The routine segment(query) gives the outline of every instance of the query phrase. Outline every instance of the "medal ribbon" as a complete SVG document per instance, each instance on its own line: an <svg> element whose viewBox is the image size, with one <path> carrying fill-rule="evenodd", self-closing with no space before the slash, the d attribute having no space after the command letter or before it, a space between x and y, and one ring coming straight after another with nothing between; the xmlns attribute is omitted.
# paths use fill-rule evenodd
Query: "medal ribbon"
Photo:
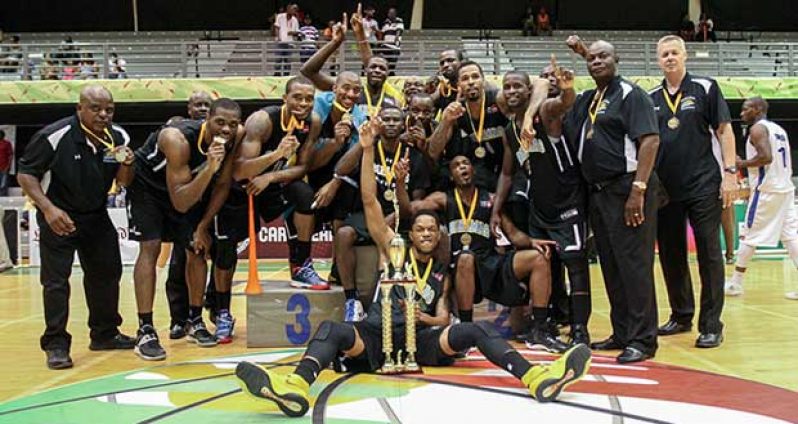
<svg viewBox="0 0 798 424"><path fill-rule="evenodd" d="M109 137L110 142L106 142L103 138L99 136L92 131L81 122L80 123L81 128L84 132L84 133L100 143L108 149L113 150L114 149L113 138L107 127L103 130L105 135Z"/></svg>
<svg viewBox="0 0 798 424"><path fill-rule="evenodd" d="M350 113L351 111L351 109L347 109L336 100L333 100L333 106L338 110L344 113Z"/></svg>
<svg viewBox="0 0 798 424"><path fill-rule="evenodd" d="M368 84L364 85L365 96L370 117L376 116L378 114L384 99L385 94L386 90L386 84L385 81L382 85L381 93L376 107L375 108L372 104L371 96L368 89Z"/></svg>
<svg viewBox="0 0 798 424"><path fill-rule="evenodd" d="M595 124L597 118L597 114L600 106L602 102L606 89L606 87L599 91L594 94L594 99L588 111L591 122L591 124Z"/></svg>
<svg viewBox="0 0 798 424"><path fill-rule="evenodd" d="M680 90L675 100L675 102L671 102L670 95L665 91L667 90L663 89L663 95L669 108L672 112L674 116L676 115L678 106L680 105L681 98L683 93Z"/></svg>
<svg viewBox="0 0 798 424"><path fill-rule="evenodd" d="M283 122L285 122L286 109L286 105L283 105L281 109L281 120L280 124L283 131L289 135L292 135L293 130L298 129L302 130L304 126L304 122L299 122L293 114L291 114L287 125Z"/></svg>
<svg viewBox="0 0 798 424"><path fill-rule="evenodd" d="M468 216L465 215L465 211L462 202L459 192L459 188L454 190L455 198L458 209L460 216L464 223L464 231L467 232L469 231L471 222L475 211L476 205L478 202L478 188L475 188L474 194L471 200Z"/></svg>
<svg viewBox="0 0 798 424"><path fill-rule="evenodd" d="M485 118L485 113L486 95L483 89L482 93L481 108L479 120L478 129L474 129L473 119L470 112L470 107L465 107L469 117L469 122L473 131L478 144L481 144L483 135L484 124Z"/></svg>
<svg viewBox="0 0 798 424"><path fill-rule="evenodd" d="M521 138L519 136L519 132L517 128L515 118L511 119L511 124L515 138L523 149L524 151L528 152L530 147L528 143Z"/></svg>
<svg viewBox="0 0 798 424"><path fill-rule="evenodd" d="M395 152L394 157L392 164L390 168L387 167L385 153L383 149L382 140L380 140L378 144L378 152L380 157L380 161L385 174L386 181L389 190L394 177L394 170L397 163L399 159L401 152L401 144L398 144Z"/></svg>
<svg viewBox="0 0 798 424"><path fill-rule="evenodd" d="M202 155L207 156L207 152L202 149L202 142L205 134L206 126L206 122L203 122L201 126L200 133L198 139L197 146L199 151Z"/></svg>
<svg viewBox="0 0 798 424"><path fill-rule="evenodd" d="M416 281L416 289L419 294L423 293L424 288L426 287L427 281L431 272L434 260L431 256L423 275L424 276L420 275L417 263L412 249L410 249L410 255L413 273Z"/></svg>

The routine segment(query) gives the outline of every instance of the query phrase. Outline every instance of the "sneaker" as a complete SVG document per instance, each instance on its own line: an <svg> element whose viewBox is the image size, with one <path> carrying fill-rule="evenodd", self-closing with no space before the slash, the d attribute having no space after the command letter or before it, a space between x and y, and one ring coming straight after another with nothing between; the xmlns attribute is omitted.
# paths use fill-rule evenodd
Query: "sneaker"
<svg viewBox="0 0 798 424"><path fill-rule="evenodd" d="M90 342L89 349L93 351L111 350L122 349L122 350L135 348L136 339L120 333L110 339L102 341L97 341L93 340Z"/></svg>
<svg viewBox="0 0 798 424"><path fill-rule="evenodd" d="M196 343L200 347L215 347L218 343L217 338L208 331L203 321L201 319L194 323L190 323L187 333L187 341L191 343Z"/></svg>
<svg viewBox="0 0 798 424"><path fill-rule="evenodd" d="M159 342L158 336L154 328L149 325L143 325L137 332L136 346L134 348L134 353L144 360L155 361L165 360L166 356L166 353Z"/></svg>
<svg viewBox="0 0 798 424"><path fill-rule="evenodd" d="M329 290L330 288L329 283L320 277L313 267L312 260L308 258L302 266L292 268L290 285L293 287L298 288L314 290Z"/></svg>
<svg viewBox="0 0 798 424"><path fill-rule="evenodd" d="M293 373L285 375L276 373L249 362L240 362L236 368L236 375L244 392L254 397L274 402L283 413L291 417L300 417L306 414L309 408L309 384L298 375Z"/></svg>
<svg viewBox="0 0 798 424"><path fill-rule="evenodd" d="M522 378L522 382L527 386L532 397L541 402L550 402L555 400L562 390L582 378L589 371L591 360L591 351L586 345L580 344L568 350L557 360L547 366L533 366Z"/></svg>
<svg viewBox="0 0 798 424"><path fill-rule="evenodd" d="M186 336L187 332L187 323L173 323L170 329L169 338L173 340L180 339Z"/></svg>
<svg viewBox="0 0 798 424"><path fill-rule="evenodd" d="M570 337L571 338L570 345L572 347L581 344L588 346L590 345L590 338L588 330L586 325L582 324L571 324Z"/></svg>
<svg viewBox="0 0 798 424"><path fill-rule="evenodd" d="M726 281L724 289L726 296L739 296L745 293L742 284L742 283L732 280Z"/></svg>
<svg viewBox="0 0 798 424"><path fill-rule="evenodd" d="M232 316L227 310L223 310L216 318L216 331L215 336L219 344L224 344L231 343L234 332L235 319Z"/></svg>
<svg viewBox="0 0 798 424"><path fill-rule="evenodd" d="M547 329L543 328L544 329L532 329L527 335L525 343L529 349L538 350L544 350L553 353L562 353L568 350L568 346L557 338L552 336Z"/></svg>
<svg viewBox="0 0 798 424"><path fill-rule="evenodd" d="M798 300L798 291L792 291L794 292L789 292L785 293L785 298L791 300Z"/></svg>
<svg viewBox="0 0 798 424"><path fill-rule="evenodd" d="M345 301L344 322L358 322L364 319L366 315L362 304L359 300L355 299L349 299Z"/></svg>

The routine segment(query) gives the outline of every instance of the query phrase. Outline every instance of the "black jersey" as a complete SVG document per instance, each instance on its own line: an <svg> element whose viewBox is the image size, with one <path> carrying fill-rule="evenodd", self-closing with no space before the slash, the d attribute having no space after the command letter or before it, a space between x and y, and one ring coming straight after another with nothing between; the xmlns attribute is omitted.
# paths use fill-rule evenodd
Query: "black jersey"
<svg viewBox="0 0 798 424"><path fill-rule="evenodd" d="M547 228L571 221L577 218L586 219L583 215L585 211L586 193L585 187L575 152L572 148L572 144L566 142L565 133L559 137L549 137L544 124L536 117L533 125L536 135L526 153L521 149L519 128L511 124L507 126L507 138L519 171L515 174L527 175L529 183L529 197L531 205L533 224L540 227Z"/></svg>
<svg viewBox="0 0 798 424"><path fill-rule="evenodd" d="M269 106L261 109L263 112L267 113L272 124L272 128L270 137L261 143L260 155L263 155L270 151L273 151L277 149L281 141L287 134L283 127L282 112L283 106ZM309 135L312 122L312 112L304 120L299 123L303 126L293 130L293 134L297 139L299 145L297 152L304 146ZM286 162L279 161L263 171L264 173L275 170Z"/></svg>
<svg viewBox="0 0 798 424"><path fill-rule="evenodd" d="M490 192L495 192L503 160L503 149L502 136L508 120L498 107L495 101L499 90L493 89L485 90L485 112L481 144L477 140L480 117L465 113L457 120L453 130L452 137L447 144L444 154L444 163L447 163L456 156L461 155L468 157L474 166L475 174L475 184L479 187L486 189ZM484 156L480 158L476 151L480 148L484 149Z"/></svg>
<svg viewBox="0 0 798 424"><path fill-rule="evenodd" d="M435 261L421 293L415 292L418 310L431 316L435 315L438 303L443 295L446 269L444 264ZM405 289L399 285L394 285L390 291L390 297L392 301L391 313L394 333L403 331L406 322L405 313L402 309L399 300L406 300ZM382 293L378 286L378 295L376 301L370 305L365 321L370 327L381 328L382 322ZM423 275L429 263L417 261L418 274ZM410 263L412 273L412 266L409 251L405 262ZM426 326L417 323L417 330Z"/></svg>
<svg viewBox="0 0 798 424"><path fill-rule="evenodd" d="M319 189L333 178L336 164L348 150L351 145L346 141L326 164L308 174L308 183L315 189ZM318 140L318 145L324 145L334 141L335 137L334 129L335 125L332 118L333 113L330 113L322 125ZM357 131L352 125L352 133Z"/></svg>
<svg viewBox="0 0 798 424"><path fill-rule="evenodd" d="M453 189L447 193L447 199L445 219L451 241L451 250L452 254L462 251L464 248L462 240L464 234L468 234L471 239L468 249L477 253L486 253L494 248L494 241L491 235L489 228L492 206L492 201L491 194L483 189L479 189L476 209L468 228L465 228L465 224L460 214ZM465 199L461 198L464 214L468 215L470 206L469 199Z"/></svg>

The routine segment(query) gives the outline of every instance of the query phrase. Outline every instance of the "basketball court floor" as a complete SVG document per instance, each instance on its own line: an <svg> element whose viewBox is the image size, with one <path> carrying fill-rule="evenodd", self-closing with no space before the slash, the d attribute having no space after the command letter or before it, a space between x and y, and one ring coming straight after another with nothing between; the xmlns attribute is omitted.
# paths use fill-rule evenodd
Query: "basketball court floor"
<svg viewBox="0 0 798 424"><path fill-rule="evenodd" d="M798 272L784 257L754 259L747 275L745 296L727 299L724 311L725 342L720 349L704 350L693 348L696 332L658 339L661 346L655 359L630 366L618 366L612 357L618 352L595 352L590 373L553 404L539 404L532 400L518 381L474 352L451 368L425 368L423 374L401 376L347 375L325 371L311 391L313 409L302 419L288 419L270 405L243 395L232 374L236 362L244 358L287 373L301 356L301 349L247 349L243 282L234 287L233 314L238 318L234 343L204 350L184 340L168 340L168 313L161 275L154 317L168 355L167 361L150 363L140 360L130 351L89 352L87 317L79 267L73 271L70 326L74 341L71 354L76 366L70 370L50 371L37 343L44 324L37 268L21 268L0 274L0 329L5 336L0 351L5 376L0 387L0 423L259 423L263 422L364 423L496 422L663 423L759 423L798 422L798 301L784 299L784 291L798 289ZM608 304L598 265L592 265L593 316L589 327L595 340L609 336ZM123 332L133 335L137 324L130 266L125 268L121 293L121 312L124 318ZM261 262L260 279L288 280L285 262ZM661 272L656 268L660 323L665 321L669 312ZM521 350L530 361L545 362L554 359L550 354ZM238 282L246 279L246 267L243 263L235 277ZM697 283L697 271L693 262L693 274Z"/></svg>

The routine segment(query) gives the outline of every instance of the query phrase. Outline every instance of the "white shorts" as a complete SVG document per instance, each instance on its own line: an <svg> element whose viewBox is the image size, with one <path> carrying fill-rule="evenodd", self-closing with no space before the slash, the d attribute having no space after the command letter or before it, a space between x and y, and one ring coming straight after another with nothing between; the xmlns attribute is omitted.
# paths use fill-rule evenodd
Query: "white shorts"
<svg viewBox="0 0 798 424"><path fill-rule="evenodd" d="M741 242L750 246L776 247L779 240L786 241L798 239L798 211L795 206L793 193L771 193L755 191L748 206L740 238Z"/></svg>

